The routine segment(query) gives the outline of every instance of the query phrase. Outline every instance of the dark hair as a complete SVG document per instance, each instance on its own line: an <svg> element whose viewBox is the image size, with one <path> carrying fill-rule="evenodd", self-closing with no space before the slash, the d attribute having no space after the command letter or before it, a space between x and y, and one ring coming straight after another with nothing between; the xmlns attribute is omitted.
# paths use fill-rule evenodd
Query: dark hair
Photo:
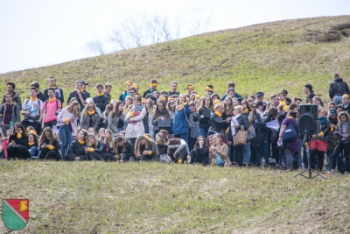
<svg viewBox="0 0 350 234"><path fill-rule="evenodd" d="M136 93L136 89L134 88L130 88L129 91L132 91Z"/></svg>
<svg viewBox="0 0 350 234"><path fill-rule="evenodd" d="M340 75L336 73L334 74L334 78L336 78L340 77Z"/></svg>
<svg viewBox="0 0 350 234"><path fill-rule="evenodd" d="M347 120L345 121L349 121L349 114L345 111L341 112L338 114L338 122L342 122L340 120L341 115L342 116L346 117Z"/></svg>
<svg viewBox="0 0 350 234"><path fill-rule="evenodd" d="M122 112L123 114L123 109L119 114L119 106L123 104L123 103L122 101L118 101L114 106L113 114L113 118L119 118L119 116Z"/></svg>
<svg viewBox="0 0 350 234"><path fill-rule="evenodd" d="M153 119L157 119L162 113L165 117L170 118L170 114L166 106L166 102L162 101L159 101L156 106L155 112L153 118ZM159 104L163 104L163 112L161 113L158 107Z"/></svg>
<svg viewBox="0 0 350 234"><path fill-rule="evenodd" d="M16 124L15 122L13 129L13 133L11 134L16 135L16 128L18 128L22 129L22 137L27 137L27 136L24 126L21 122L17 122Z"/></svg>
<svg viewBox="0 0 350 234"><path fill-rule="evenodd" d="M100 83L96 85L96 88L102 88L103 89L104 88L102 84Z"/></svg>
<svg viewBox="0 0 350 234"><path fill-rule="evenodd" d="M295 120L297 118L298 112L295 110L290 110L288 113L288 115L293 117Z"/></svg>
<svg viewBox="0 0 350 234"><path fill-rule="evenodd" d="M31 86L30 91L33 90L36 92L38 92L38 89L34 87L32 87Z"/></svg>
<svg viewBox="0 0 350 234"><path fill-rule="evenodd" d="M257 101L255 105L256 107L257 108L260 106L264 106L264 103L262 101L258 101L258 103Z"/></svg>
<svg viewBox="0 0 350 234"><path fill-rule="evenodd" d="M30 133L27 135L28 139L28 143L29 141L29 136L32 135L34 139L35 144L33 145L38 146L38 139L37 135L33 134L35 133Z"/></svg>
<svg viewBox="0 0 350 234"><path fill-rule="evenodd" d="M7 85L11 85L14 90L15 88L15 83L11 82L9 82L5 85L9 86Z"/></svg>
<svg viewBox="0 0 350 234"><path fill-rule="evenodd" d="M289 111L290 110L294 110L298 108L297 104L293 103L290 105Z"/></svg>
<svg viewBox="0 0 350 234"><path fill-rule="evenodd" d="M37 88L38 90L39 86L39 83L37 81L33 81L31 84L31 86Z"/></svg>
<svg viewBox="0 0 350 234"><path fill-rule="evenodd" d="M268 110L267 114L269 117L273 117L276 118L278 114L278 109L274 107L272 107Z"/></svg>
<svg viewBox="0 0 350 234"><path fill-rule="evenodd" d="M342 104L338 104L337 106L336 104L336 108L342 108L342 111L344 109Z"/></svg>
<svg viewBox="0 0 350 234"><path fill-rule="evenodd" d="M8 93L4 96L11 96L12 99L13 97L11 93L10 93Z"/></svg>
<svg viewBox="0 0 350 234"><path fill-rule="evenodd" d="M50 90L54 92L55 92L55 89L50 87L49 89L48 87L48 91L50 91Z"/></svg>

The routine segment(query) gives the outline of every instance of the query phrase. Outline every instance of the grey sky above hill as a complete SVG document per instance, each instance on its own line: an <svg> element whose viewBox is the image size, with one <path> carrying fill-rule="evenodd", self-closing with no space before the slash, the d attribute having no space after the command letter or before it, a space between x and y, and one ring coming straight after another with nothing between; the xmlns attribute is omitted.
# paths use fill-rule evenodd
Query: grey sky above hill
<svg viewBox="0 0 350 234"><path fill-rule="evenodd" d="M136 0L123 1L111 0L98 1L94 0L65 0L55 1L33 0L2 0L0 4L0 28L1 32L0 43L0 73L49 65L92 56L85 46L87 42L93 40L106 40L114 28L124 20L144 15L151 16L156 14L175 20L183 19L187 23L197 16L199 11L203 11L202 18L210 19L210 23L205 27L204 32L221 30L280 20L324 16L350 15L350 1L346 0L259 0L205 0L201 1L197 0L192 1L180 0L173 1L159 0L150 0L146 1ZM189 36L191 32L187 31L181 36Z"/></svg>

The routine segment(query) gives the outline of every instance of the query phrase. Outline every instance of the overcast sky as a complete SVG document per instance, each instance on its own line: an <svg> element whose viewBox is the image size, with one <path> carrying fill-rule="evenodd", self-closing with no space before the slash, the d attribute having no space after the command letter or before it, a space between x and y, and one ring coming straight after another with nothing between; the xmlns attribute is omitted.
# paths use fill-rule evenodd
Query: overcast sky
<svg viewBox="0 0 350 234"><path fill-rule="evenodd" d="M206 14L211 16L210 24L205 31L213 31L240 27L260 23L289 19L323 16L350 15L350 0L221 0L167 0L123 0L55 0L0 0L0 73L55 64L86 57L93 56L86 48L86 43L95 39L104 41L115 27L127 18L146 14L150 16L158 14L172 18L183 17L192 18L195 13L194 9L200 9L204 6Z"/></svg>

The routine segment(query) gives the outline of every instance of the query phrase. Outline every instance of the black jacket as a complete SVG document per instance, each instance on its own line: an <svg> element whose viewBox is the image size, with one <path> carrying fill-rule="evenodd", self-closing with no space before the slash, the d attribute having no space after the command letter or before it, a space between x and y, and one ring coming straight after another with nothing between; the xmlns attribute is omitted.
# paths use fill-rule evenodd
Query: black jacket
<svg viewBox="0 0 350 234"><path fill-rule="evenodd" d="M37 95L37 99L39 99L43 102L44 102L49 99L41 92L40 91Z"/></svg>
<svg viewBox="0 0 350 234"><path fill-rule="evenodd" d="M129 141L126 141L125 144L125 150L123 150L123 147L121 147L117 146L114 150L114 153L118 154L122 154L122 153L126 154L130 156L133 156L134 154L134 149L132 145Z"/></svg>
<svg viewBox="0 0 350 234"><path fill-rule="evenodd" d="M84 103L81 103L81 101L76 91L74 91L70 93L67 101L67 106L68 104L73 97L75 97L80 105L81 110L85 109L84 108ZM82 97L85 102L88 97L86 93L85 92L81 92Z"/></svg>
<svg viewBox="0 0 350 234"><path fill-rule="evenodd" d="M27 147L28 138L23 136L21 137L23 138L17 138L17 134L15 133L14 135L10 135L9 142L10 144L12 141L13 140L16 144L17 145L22 145L26 147Z"/></svg>
<svg viewBox="0 0 350 234"><path fill-rule="evenodd" d="M166 144L159 144L158 142L157 146L158 150L158 155L167 154L168 149L168 145Z"/></svg>
<svg viewBox="0 0 350 234"><path fill-rule="evenodd" d="M343 104L343 110L346 111L350 116L350 102L346 108L345 107Z"/></svg>
<svg viewBox="0 0 350 234"><path fill-rule="evenodd" d="M203 107L203 109L200 109L198 113L199 116L199 128L209 129L210 125L211 125L210 122L210 117L205 116L202 118L200 118L200 116L204 114L203 113L204 108L207 109L206 107Z"/></svg>
<svg viewBox="0 0 350 234"><path fill-rule="evenodd" d="M72 156L77 157L82 156L80 155L85 155L85 152L84 147L86 147L86 144L81 144L77 141L79 140L74 140L71 144L70 148L69 149L70 152Z"/></svg>
<svg viewBox="0 0 350 234"><path fill-rule="evenodd" d="M196 149L191 151L191 159L192 163L200 163L204 165L209 165L209 150L208 146L203 146L203 148L201 148L197 147Z"/></svg>
<svg viewBox="0 0 350 234"><path fill-rule="evenodd" d="M159 90L156 89L155 91L151 91L151 89L146 90L143 94L143 98L145 98L147 94L154 94L152 93Z"/></svg>
<svg viewBox="0 0 350 234"><path fill-rule="evenodd" d="M64 102L64 97L63 92L61 88L56 87L55 90L55 95L57 99L61 101L62 105ZM48 89L45 89L44 91L44 95L45 95L48 100L49 98L48 93Z"/></svg>
<svg viewBox="0 0 350 234"><path fill-rule="evenodd" d="M347 83L343 81L344 80L340 77L337 77L329 86L329 96L331 99L335 96L342 96L344 94L348 94L350 93L349 88Z"/></svg>
<svg viewBox="0 0 350 234"><path fill-rule="evenodd" d="M222 117L217 116L214 111L211 115L210 122L211 120L211 125L209 129L209 131L220 133L221 130L224 126L226 122L225 120L222 120Z"/></svg>
<svg viewBox="0 0 350 234"><path fill-rule="evenodd" d="M323 132L324 134L324 136L320 138L320 137L313 138L309 135L305 135L303 140L304 142L308 142L310 140L322 140L327 142L329 138L330 128L330 123L328 119L327 119L326 123L323 124L322 125L318 119L317 122L319 126L319 128L316 134L320 134L318 133Z"/></svg>
<svg viewBox="0 0 350 234"><path fill-rule="evenodd" d="M104 95L100 97L96 95L93 99L94 102L96 106L100 108L101 112L104 112L106 107L109 103L108 101L109 101L107 96L105 95Z"/></svg>
<svg viewBox="0 0 350 234"><path fill-rule="evenodd" d="M106 153L106 148L104 142L100 140L98 140L97 145L93 146L90 147L94 148L94 152L97 153Z"/></svg>
<svg viewBox="0 0 350 234"><path fill-rule="evenodd" d="M53 150L57 152L59 152L59 147L60 149L59 144L59 143L55 138L52 145L54 146L54 149ZM42 144L46 144L49 145L49 141L47 138L40 146L41 149ZM44 155L43 157L45 157Z"/></svg>

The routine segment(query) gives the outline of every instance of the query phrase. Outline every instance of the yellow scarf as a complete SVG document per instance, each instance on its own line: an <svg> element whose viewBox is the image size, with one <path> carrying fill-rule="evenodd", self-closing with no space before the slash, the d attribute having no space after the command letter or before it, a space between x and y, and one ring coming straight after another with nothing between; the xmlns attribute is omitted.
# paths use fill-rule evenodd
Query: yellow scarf
<svg viewBox="0 0 350 234"><path fill-rule="evenodd" d="M57 99L55 97L51 99L49 97L49 102L53 102Z"/></svg>
<svg viewBox="0 0 350 234"><path fill-rule="evenodd" d="M82 89L79 91L83 92L86 90Z"/></svg>
<svg viewBox="0 0 350 234"><path fill-rule="evenodd" d="M287 105L285 100L281 101L280 100L280 104L283 108L284 107Z"/></svg>
<svg viewBox="0 0 350 234"><path fill-rule="evenodd" d="M90 110L87 111L89 115L94 115L95 114L95 110L89 111Z"/></svg>
<svg viewBox="0 0 350 234"><path fill-rule="evenodd" d="M77 141L81 144L85 144L85 141L77 139L79 140Z"/></svg>
<svg viewBox="0 0 350 234"><path fill-rule="evenodd" d="M32 101L36 101L37 99L37 97L34 98L30 97L31 102Z"/></svg>
<svg viewBox="0 0 350 234"><path fill-rule="evenodd" d="M185 103L179 105L178 106L177 104L176 109L179 111L183 109L185 105Z"/></svg>
<svg viewBox="0 0 350 234"><path fill-rule="evenodd" d="M57 89L56 88L58 87L56 85L51 88Z"/></svg>
<svg viewBox="0 0 350 234"><path fill-rule="evenodd" d="M97 96L100 97L104 96L104 93L97 93Z"/></svg>
<svg viewBox="0 0 350 234"><path fill-rule="evenodd" d="M29 147L30 146L32 146L36 143L34 142L28 142Z"/></svg>
<svg viewBox="0 0 350 234"><path fill-rule="evenodd" d="M248 108L244 108L243 114L244 113L245 114L249 112L249 109Z"/></svg>
<svg viewBox="0 0 350 234"><path fill-rule="evenodd" d="M222 113L221 113L217 111L215 111L215 113L218 117L222 117Z"/></svg>
<svg viewBox="0 0 350 234"><path fill-rule="evenodd" d="M17 133L17 137L18 139L22 138L22 134L21 133Z"/></svg>

